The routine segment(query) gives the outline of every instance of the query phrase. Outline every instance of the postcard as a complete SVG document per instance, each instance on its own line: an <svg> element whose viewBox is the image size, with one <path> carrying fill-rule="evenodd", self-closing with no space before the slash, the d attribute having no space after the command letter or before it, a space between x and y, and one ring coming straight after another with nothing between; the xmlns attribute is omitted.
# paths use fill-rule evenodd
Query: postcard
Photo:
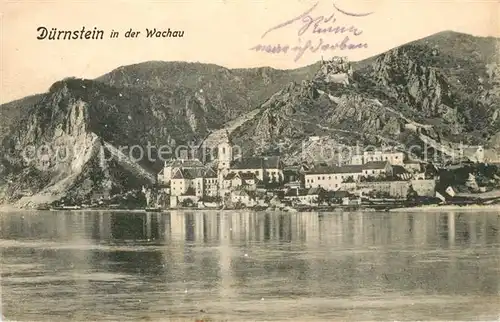
<svg viewBox="0 0 500 322"><path fill-rule="evenodd" d="M55 1L2 0L0 8L0 181L0 314L4 321L232 321L498 320L499 316L500 189L500 9L498 1L280 0L223 0L157 1L149 0Z"/></svg>

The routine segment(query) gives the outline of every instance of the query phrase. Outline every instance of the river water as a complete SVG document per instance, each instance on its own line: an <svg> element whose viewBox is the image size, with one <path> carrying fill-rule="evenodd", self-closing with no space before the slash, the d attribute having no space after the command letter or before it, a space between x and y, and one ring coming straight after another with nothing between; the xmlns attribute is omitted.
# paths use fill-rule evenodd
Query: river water
<svg viewBox="0 0 500 322"><path fill-rule="evenodd" d="M115 212L58 212L0 213L1 283L2 314L8 319L23 321L194 321L198 319L206 321L243 321L434 320L498 320L500 316L500 215L496 213L431 213L427 214L391 213L259 213L226 211L222 212L123 213Z"/></svg>

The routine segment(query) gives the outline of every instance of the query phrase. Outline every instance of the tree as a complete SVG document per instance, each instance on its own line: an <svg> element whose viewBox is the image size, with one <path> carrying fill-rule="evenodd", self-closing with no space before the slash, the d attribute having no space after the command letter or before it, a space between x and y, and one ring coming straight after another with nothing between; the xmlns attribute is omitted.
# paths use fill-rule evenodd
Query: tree
<svg viewBox="0 0 500 322"><path fill-rule="evenodd" d="M183 200L181 204L184 207L190 207L194 206L194 201L191 199L189 198L187 198Z"/></svg>
<svg viewBox="0 0 500 322"><path fill-rule="evenodd" d="M202 201L205 202L219 202L221 201L221 197L219 196L209 196L205 195L204 197L203 195Z"/></svg>
<svg viewBox="0 0 500 322"><path fill-rule="evenodd" d="M353 176L350 176L346 178L343 180L343 183L353 183L355 182Z"/></svg>
<svg viewBox="0 0 500 322"><path fill-rule="evenodd" d="M318 197L317 200L318 204L325 203L323 202L328 202L328 194L326 190L322 189L320 189L318 193Z"/></svg>
<svg viewBox="0 0 500 322"><path fill-rule="evenodd" d="M413 200L417 198L418 196L418 194L414 189L412 185L410 185L408 190L407 192L406 199L409 200Z"/></svg>

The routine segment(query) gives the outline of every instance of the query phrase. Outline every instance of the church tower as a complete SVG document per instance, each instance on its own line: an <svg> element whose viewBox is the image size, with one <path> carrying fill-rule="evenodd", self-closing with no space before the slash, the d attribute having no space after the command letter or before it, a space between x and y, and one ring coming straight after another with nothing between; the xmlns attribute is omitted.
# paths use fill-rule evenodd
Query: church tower
<svg viewBox="0 0 500 322"><path fill-rule="evenodd" d="M228 133L226 132L225 138L224 138L222 142L218 144L217 149L217 168L219 171L223 170L227 170L230 168L230 164L233 159L233 155L232 146L230 142Z"/></svg>
<svg viewBox="0 0 500 322"><path fill-rule="evenodd" d="M225 136L222 141L218 144L217 149L217 166L218 188L218 195L223 198L225 197L227 191L224 186L224 178L229 172L230 167L233 156L232 146L230 142L228 134L226 130Z"/></svg>

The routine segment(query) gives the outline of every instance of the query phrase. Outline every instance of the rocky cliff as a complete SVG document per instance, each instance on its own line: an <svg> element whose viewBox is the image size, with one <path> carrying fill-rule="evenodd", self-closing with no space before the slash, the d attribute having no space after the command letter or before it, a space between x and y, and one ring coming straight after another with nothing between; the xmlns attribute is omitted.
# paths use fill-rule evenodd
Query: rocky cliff
<svg viewBox="0 0 500 322"><path fill-rule="evenodd" d="M265 150L275 150L279 144L281 152L294 154L302 141L311 136L328 136L340 143L353 144L357 141L361 144L420 144L424 149L422 136L447 144L453 143L493 145L500 127L498 120L499 109L497 58L496 53L498 39L474 37L453 32L445 32L391 50L373 58L347 66L347 62L329 61L323 65L334 64L336 68L320 67L311 79L288 85L265 102L256 116L233 133L233 141L247 148L248 154Z"/></svg>
<svg viewBox="0 0 500 322"><path fill-rule="evenodd" d="M172 158L176 147L200 141L212 131L221 127L224 121L241 115L256 105L260 97L280 86L280 81L306 77L308 70L304 69L291 76L285 72L266 68L233 71L213 65L178 63L149 62L120 68L95 80L70 78L54 83L48 92L0 106L0 203L15 203L22 206L53 202L63 198L72 202L89 201L93 196L112 195L153 183L162 165L162 158ZM170 147L170 153L159 155L158 147Z"/></svg>

